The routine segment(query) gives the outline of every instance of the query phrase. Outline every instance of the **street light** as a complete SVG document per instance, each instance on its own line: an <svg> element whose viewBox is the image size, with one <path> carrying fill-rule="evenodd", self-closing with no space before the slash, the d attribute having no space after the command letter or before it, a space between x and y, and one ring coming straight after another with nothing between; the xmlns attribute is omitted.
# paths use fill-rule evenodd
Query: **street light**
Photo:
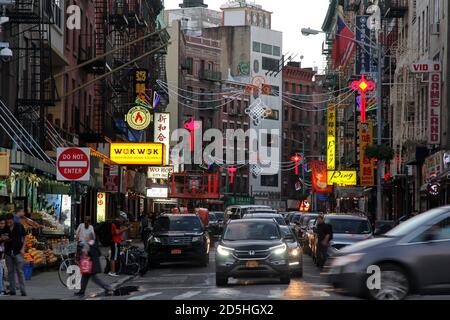
<svg viewBox="0 0 450 320"><path fill-rule="evenodd" d="M357 40L356 39L340 35L338 36L349 40L357 44L363 48L367 47L373 49L377 51L377 55L376 59L378 63L377 86L376 90L377 94L377 144L380 145L382 144L382 127L383 129L382 120L382 113L381 109L382 101L382 74L383 52L383 46L379 43L375 43L371 40L372 44ZM382 184L383 176L381 172L382 166L382 161L378 161L377 166L377 220L381 220L384 218L383 213L382 196L382 192L381 188ZM312 35L316 35L321 33L328 34L327 32L316 30L309 28L302 28L301 31L302 35L307 36Z"/></svg>

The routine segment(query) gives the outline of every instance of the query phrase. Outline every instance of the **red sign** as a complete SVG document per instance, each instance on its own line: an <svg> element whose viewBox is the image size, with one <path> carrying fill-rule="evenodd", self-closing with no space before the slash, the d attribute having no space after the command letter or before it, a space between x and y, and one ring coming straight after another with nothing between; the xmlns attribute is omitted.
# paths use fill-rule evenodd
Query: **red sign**
<svg viewBox="0 0 450 320"><path fill-rule="evenodd" d="M441 141L441 72L430 73L429 88L429 93L428 126L428 145L439 145Z"/></svg>
<svg viewBox="0 0 450 320"><path fill-rule="evenodd" d="M57 181L89 181L90 177L90 148L58 148L57 153Z"/></svg>
<svg viewBox="0 0 450 320"><path fill-rule="evenodd" d="M332 188L328 186L327 181L327 163L324 161L313 161L312 164L312 185L314 192L319 193L330 193L332 192Z"/></svg>

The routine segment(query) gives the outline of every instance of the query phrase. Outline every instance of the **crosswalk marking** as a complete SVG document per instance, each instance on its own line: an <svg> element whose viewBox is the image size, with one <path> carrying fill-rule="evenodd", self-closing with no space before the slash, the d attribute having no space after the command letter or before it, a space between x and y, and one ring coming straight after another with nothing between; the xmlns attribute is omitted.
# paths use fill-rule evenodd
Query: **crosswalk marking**
<svg viewBox="0 0 450 320"><path fill-rule="evenodd" d="M137 296L132 297L127 300L144 300L148 298L156 296L162 294L162 292L151 292L153 293L148 293L143 295Z"/></svg>
<svg viewBox="0 0 450 320"><path fill-rule="evenodd" d="M173 300L181 300L188 299L197 295L201 293L203 291L189 291L185 293L177 296L173 297Z"/></svg>
<svg viewBox="0 0 450 320"><path fill-rule="evenodd" d="M268 297L268 298L277 299L283 296L284 295L284 291L280 289L274 289L276 290L271 290L269 291L270 293Z"/></svg>
<svg viewBox="0 0 450 320"><path fill-rule="evenodd" d="M315 297L330 297L331 295L323 291L311 291L311 294Z"/></svg>

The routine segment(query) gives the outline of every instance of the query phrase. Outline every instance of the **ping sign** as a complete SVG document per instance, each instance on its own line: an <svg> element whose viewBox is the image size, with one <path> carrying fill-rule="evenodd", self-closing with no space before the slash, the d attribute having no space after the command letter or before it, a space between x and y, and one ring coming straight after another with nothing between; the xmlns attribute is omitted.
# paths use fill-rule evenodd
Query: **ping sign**
<svg viewBox="0 0 450 320"><path fill-rule="evenodd" d="M89 181L90 177L90 148L57 148L57 181Z"/></svg>

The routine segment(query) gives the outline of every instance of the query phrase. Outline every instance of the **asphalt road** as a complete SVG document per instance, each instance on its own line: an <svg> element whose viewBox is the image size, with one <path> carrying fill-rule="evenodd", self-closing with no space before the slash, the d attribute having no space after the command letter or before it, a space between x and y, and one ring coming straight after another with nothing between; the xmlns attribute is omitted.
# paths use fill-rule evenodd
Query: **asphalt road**
<svg viewBox="0 0 450 320"><path fill-rule="evenodd" d="M88 300L129 300L133 301L156 300L285 300L356 300L356 298L342 295L329 285L320 274L320 270L314 265L312 259L304 254L304 273L302 278L292 278L289 285L281 285L278 279L263 278L257 279L229 279L228 287L216 287L215 282L214 248L210 255L210 263L208 267L201 267L183 264L164 264L156 269L152 269L143 277L138 277L128 282L124 286L133 289L121 296L106 297L101 291L84 298ZM409 296L408 300L450 300L450 296Z"/></svg>
<svg viewBox="0 0 450 320"><path fill-rule="evenodd" d="M214 248L210 255L210 263L208 267L201 267L182 264L163 265L156 269L152 269L144 276L127 283L126 286L135 286L139 290L124 296L107 297L101 296L87 297L87 299L104 300L229 300L297 300L352 299L337 294L334 289L327 284L309 256L304 255L304 278L292 278L290 285L281 285L278 279L230 279L228 287L216 287L215 282Z"/></svg>

